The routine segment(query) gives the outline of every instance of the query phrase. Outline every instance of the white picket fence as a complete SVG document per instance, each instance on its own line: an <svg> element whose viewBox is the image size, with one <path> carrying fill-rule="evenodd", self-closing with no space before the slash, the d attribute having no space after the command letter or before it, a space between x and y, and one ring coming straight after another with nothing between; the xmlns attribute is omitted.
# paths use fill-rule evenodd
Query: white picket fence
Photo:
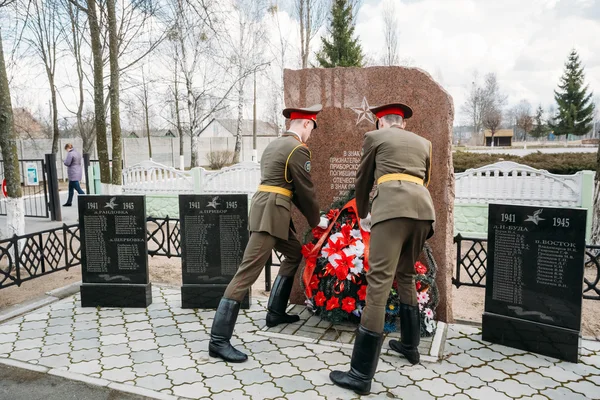
<svg viewBox="0 0 600 400"><path fill-rule="evenodd" d="M557 175L513 162L499 162L494 164L455 174L455 197L454 220L455 234L481 237L487 235L488 204L493 203L555 207L571 207L588 209L588 215L586 227L586 235L589 240L592 217L594 171L581 171L572 175Z"/></svg>
<svg viewBox="0 0 600 400"><path fill-rule="evenodd" d="M557 175L513 162L500 162L490 165L456 174L456 187L455 204L471 204L497 202L524 205L532 204L559 207L581 207L582 199L584 170L573 175Z"/></svg>
<svg viewBox="0 0 600 400"><path fill-rule="evenodd" d="M188 171L182 171L151 161L145 161L131 167L126 168L122 171L123 181L123 194L190 194L194 193L194 184L192 174Z"/></svg>
<svg viewBox="0 0 600 400"><path fill-rule="evenodd" d="M145 161L123 170L123 194L167 195L188 194L238 193L253 194L256 190L260 182L260 167L258 163L252 162L244 162L216 171L209 171L202 168L194 168L188 171L183 171L151 161Z"/></svg>

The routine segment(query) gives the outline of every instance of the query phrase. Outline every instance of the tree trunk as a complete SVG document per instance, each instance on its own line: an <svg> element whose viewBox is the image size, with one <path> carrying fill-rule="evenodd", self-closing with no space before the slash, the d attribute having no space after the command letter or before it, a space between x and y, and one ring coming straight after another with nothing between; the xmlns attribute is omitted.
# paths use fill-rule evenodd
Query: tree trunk
<svg viewBox="0 0 600 400"><path fill-rule="evenodd" d="M198 139L195 133L195 125L196 117L195 102L193 92L192 83L187 74L186 75L187 104L189 123L189 132L191 140L191 168L199 167L198 152Z"/></svg>
<svg viewBox="0 0 600 400"><path fill-rule="evenodd" d="M190 130L191 144L191 168L197 167L201 166L199 165L198 148L198 142L199 138Z"/></svg>
<svg viewBox="0 0 600 400"><path fill-rule="evenodd" d="M24 205L22 195L17 145L17 137L14 125L12 106L4 58L1 31L0 34L0 144L4 166L4 173L7 184L7 190L8 198L6 206L7 208L7 237L24 234Z"/></svg>
<svg viewBox="0 0 600 400"><path fill-rule="evenodd" d="M311 33L312 26L311 28L312 23L311 18L311 0L306 0L306 20L304 28L305 36L304 40L304 44L305 48L302 62L303 68L308 68L308 61L310 49L310 40L312 32Z"/></svg>
<svg viewBox="0 0 600 400"><path fill-rule="evenodd" d="M148 103L147 94L145 94L146 97L145 102L146 100L145 107L145 121L147 136L148 145L149 153L149 159L152 160L152 149L150 132L149 119Z"/></svg>
<svg viewBox="0 0 600 400"><path fill-rule="evenodd" d="M118 43L117 24L115 6L115 0L107 0L107 16L109 31L110 86L110 114L111 126L112 148L112 184L119 186L122 184L122 148L120 119L119 88Z"/></svg>
<svg viewBox="0 0 600 400"><path fill-rule="evenodd" d="M306 29L304 24L305 12L305 0L299 0L299 15L300 29L301 49L301 53L302 69L306 68L306 61L307 57L305 55L305 45Z"/></svg>
<svg viewBox="0 0 600 400"><path fill-rule="evenodd" d="M240 162L240 157L242 142L242 133L243 111L244 82L243 78L240 82L238 93L238 109L237 126L235 147L234 152L233 163L235 164Z"/></svg>
<svg viewBox="0 0 600 400"><path fill-rule="evenodd" d="M94 118L97 141L97 149L100 166L101 183L108 184L111 182L111 173L109 161L105 115L104 96L104 89L102 46L100 35L100 29L97 16L95 0L87 0L88 12L88 19L90 30L91 44L93 60L94 90L94 106L95 114Z"/></svg>
<svg viewBox="0 0 600 400"><path fill-rule="evenodd" d="M48 78L50 86L51 93L52 115L53 132L52 149L52 153L58 154L59 150L58 148L59 138L58 113L57 107L57 103L56 88L54 84L54 74L48 70Z"/></svg>

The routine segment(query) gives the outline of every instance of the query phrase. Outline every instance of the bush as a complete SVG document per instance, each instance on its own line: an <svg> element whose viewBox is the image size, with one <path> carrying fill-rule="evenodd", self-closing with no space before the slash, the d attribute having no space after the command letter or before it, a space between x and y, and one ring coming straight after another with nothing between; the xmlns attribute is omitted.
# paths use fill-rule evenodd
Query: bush
<svg viewBox="0 0 600 400"><path fill-rule="evenodd" d="M222 151L212 151L208 153L207 157L209 164L209 168L218 170L226 166L231 165L233 159L234 153L228 150Z"/></svg>
<svg viewBox="0 0 600 400"><path fill-rule="evenodd" d="M538 169L546 170L551 173L556 174L573 174L579 171L586 170L596 171L596 153L542 153L540 152L532 153L522 157L508 154L494 154L472 153L458 151L453 154L454 171L457 173L466 171L467 169L476 168L502 161L511 161L526 165Z"/></svg>

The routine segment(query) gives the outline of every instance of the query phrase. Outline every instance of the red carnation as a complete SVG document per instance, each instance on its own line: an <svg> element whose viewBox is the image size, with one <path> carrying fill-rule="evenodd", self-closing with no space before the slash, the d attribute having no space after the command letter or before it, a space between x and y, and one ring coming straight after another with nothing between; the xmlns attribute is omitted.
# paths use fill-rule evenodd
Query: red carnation
<svg viewBox="0 0 600 400"><path fill-rule="evenodd" d="M318 227L316 227L312 229L313 238L314 237L315 239L319 239L322 237L326 230Z"/></svg>
<svg viewBox="0 0 600 400"><path fill-rule="evenodd" d="M417 281L416 284L416 289L418 292L421 288L422 287L421 282Z"/></svg>
<svg viewBox="0 0 600 400"><path fill-rule="evenodd" d="M315 297L314 299L315 301L316 306L321 307L325 304L326 298L326 297L322 291L319 291Z"/></svg>
<svg viewBox="0 0 600 400"><path fill-rule="evenodd" d="M309 287L309 288L313 290L317 290L319 285L319 278L315 275L313 275L310 282Z"/></svg>
<svg viewBox="0 0 600 400"><path fill-rule="evenodd" d="M339 300L337 297L331 297L327 302L326 309L327 311L331 311L332 310L340 307Z"/></svg>
<svg viewBox="0 0 600 400"><path fill-rule="evenodd" d="M335 273L338 280L343 281L347 279L347 274L348 276L349 269L347 265L337 265L339 266L335 269Z"/></svg>
<svg viewBox="0 0 600 400"><path fill-rule="evenodd" d="M339 214L339 210L337 209L331 209L326 216L328 220L333 220Z"/></svg>
<svg viewBox="0 0 600 400"><path fill-rule="evenodd" d="M359 300L363 301L364 300L366 299L367 290L367 286L366 285L362 285L358 291L357 293Z"/></svg>
<svg viewBox="0 0 600 400"><path fill-rule="evenodd" d="M311 254L314 249L315 245L312 243L308 243L302 247L302 255L306 258L308 259L310 254Z"/></svg>
<svg viewBox="0 0 600 400"><path fill-rule="evenodd" d="M356 307L356 302L354 298L350 297L347 297L342 300L342 310L348 312L346 313L350 313L354 311Z"/></svg>
<svg viewBox="0 0 600 400"><path fill-rule="evenodd" d="M418 261L417 261L415 265L415 270L417 273L418 274L425 274L427 271L427 269L425 265Z"/></svg>

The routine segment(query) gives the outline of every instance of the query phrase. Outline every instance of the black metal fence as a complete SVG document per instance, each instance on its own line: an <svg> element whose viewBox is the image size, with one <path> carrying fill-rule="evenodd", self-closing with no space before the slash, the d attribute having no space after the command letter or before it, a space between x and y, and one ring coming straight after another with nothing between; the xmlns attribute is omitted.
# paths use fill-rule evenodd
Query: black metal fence
<svg viewBox="0 0 600 400"><path fill-rule="evenodd" d="M48 181L46 175L46 162L42 159L26 159L19 160L20 166L21 183L22 187L25 212L25 216L30 217L38 217L49 218L49 200ZM6 200L1 196L3 200L0 203L0 215L7 215ZM5 178L4 169L4 162L0 159L0 185Z"/></svg>
<svg viewBox="0 0 600 400"><path fill-rule="evenodd" d="M485 281L487 270L487 239L463 237L459 234L454 239L457 254L456 265L452 282L458 289L461 286L485 287ZM600 246L594 246L590 245L586 246L584 276L584 283L582 291L584 299L593 300L600 300Z"/></svg>
<svg viewBox="0 0 600 400"><path fill-rule="evenodd" d="M22 283L40 276L81 265L79 226L76 224L11 238L0 241L0 289ZM462 237L459 233L454 239L457 249L456 268L451 282L458 288L462 286L484 287L487 270L487 239ZM147 218L147 230L148 252L149 256L181 257L180 223L178 218ZM584 299L600 300L600 246L586 246L584 283L582 291ZM265 267L265 290L269 292L271 283L271 266L280 266L282 255L275 252L277 261L270 260Z"/></svg>
<svg viewBox="0 0 600 400"><path fill-rule="evenodd" d="M58 271L81 265L79 224L72 224L57 228L2 240L0 240L0 289L16 285L20 286L23 282ZM181 257L180 226L179 219L168 218L155 218L149 217L146 224L148 247L148 256ZM265 290L269 291L271 283L270 274L271 265L279 265L279 262L266 265L265 271L266 279ZM281 261L281 255L276 253L277 260Z"/></svg>

